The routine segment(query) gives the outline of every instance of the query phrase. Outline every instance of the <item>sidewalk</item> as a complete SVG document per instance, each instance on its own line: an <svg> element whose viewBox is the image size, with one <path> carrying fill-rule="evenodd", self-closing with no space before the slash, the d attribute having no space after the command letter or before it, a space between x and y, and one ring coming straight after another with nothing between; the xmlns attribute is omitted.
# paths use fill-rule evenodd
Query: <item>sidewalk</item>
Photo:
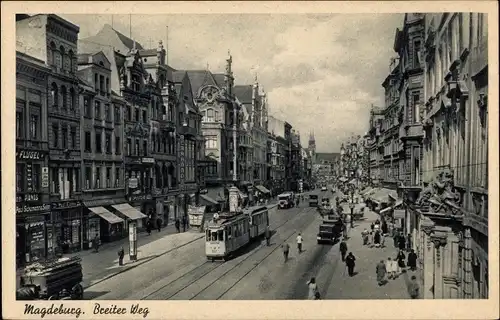
<svg viewBox="0 0 500 320"><path fill-rule="evenodd" d="M326 291L325 299L408 299L409 297L406 278L409 278L404 273L394 280L389 280L389 282L383 286L378 286L376 279L376 264L382 260L386 261L388 257L395 258L397 254L397 250L393 245L393 240L389 237L385 237L385 247L381 248L377 248L368 246L363 246L362 241L361 233L365 228L370 231L370 224L378 218L377 214L369 210L365 209L365 219L360 221L356 221L354 229L348 229L349 240L347 240L348 252L352 252L356 259L355 275L352 278L347 275L347 270L345 265L340 259L340 254L335 274ZM338 245L334 249L338 251Z"/></svg>

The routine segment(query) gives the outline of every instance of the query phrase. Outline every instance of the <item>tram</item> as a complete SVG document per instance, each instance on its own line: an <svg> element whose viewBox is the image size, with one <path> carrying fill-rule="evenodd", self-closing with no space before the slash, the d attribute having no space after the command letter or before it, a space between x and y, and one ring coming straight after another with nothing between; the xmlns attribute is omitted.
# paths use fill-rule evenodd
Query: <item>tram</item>
<svg viewBox="0 0 500 320"><path fill-rule="evenodd" d="M238 251L247 245L252 241L262 236L269 225L269 215L267 206L257 206L243 210L245 211L234 213L216 213L211 221L207 224L206 233L205 246L207 259L212 261L217 260L222 260L226 261Z"/></svg>

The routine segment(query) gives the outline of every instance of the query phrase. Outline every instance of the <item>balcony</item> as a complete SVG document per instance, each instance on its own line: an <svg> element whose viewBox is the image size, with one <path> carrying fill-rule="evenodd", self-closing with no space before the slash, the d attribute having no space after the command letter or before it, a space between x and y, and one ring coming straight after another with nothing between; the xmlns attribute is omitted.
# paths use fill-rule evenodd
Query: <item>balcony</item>
<svg viewBox="0 0 500 320"><path fill-rule="evenodd" d="M424 133L422 124L418 123L414 123L410 124L411 123L406 123L400 134L400 138L402 141L407 140L416 140L421 139L424 137Z"/></svg>
<svg viewBox="0 0 500 320"><path fill-rule="evenodd" d="M180 134L186 136L193 137L193 138L197 136L197 132L196 128L191 127L187 126L181 126L178 131L179 133Z"/></svg>
<svg viewBox="0 0 500 320"><path fill-rule="evenodd" d="M160 129L163 130L170 132L174 132L175 130L175 125L174 121L164 114L163 116L162 114L158 121Z"/></svg>

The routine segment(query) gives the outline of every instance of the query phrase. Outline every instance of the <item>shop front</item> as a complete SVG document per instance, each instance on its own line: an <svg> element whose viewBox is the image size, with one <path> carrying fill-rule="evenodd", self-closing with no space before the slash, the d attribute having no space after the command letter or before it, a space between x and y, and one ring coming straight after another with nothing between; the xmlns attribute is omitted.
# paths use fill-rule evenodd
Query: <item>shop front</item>
<svg viewBox="0 0 500 320"><path fill-rule="evenodd" d="M114 214L109 210L103 206L87 207L90 212L84 221L85 230L84 231L87 250L93 247L92 242L98 235L100 242L112 242L124 238L126 234L124 227L124 220Z"/></svg>
<svg viewBox="0 0 500 320"><path fill-rule="evenodd" d="M141 193L136 194L129 194L127 197L128 205L134 208L134 221L136 221L136 226L139 230L145 227L148 219L153 219L157 216L156 207L156 201L151 194ZM132 218L125 215L125 221ZM128 228L128 223L126 222L125 228ZM138 215L137 212L142 214ZM143 218L138 218L140 216Z"/></svg>
<svg viewBox="0 0 500 320"><path fill-rule="evenodd" d="M138 230L146 226L147 219L151 219L147 215L143 213L139 210L141 206L133 207L131 204L125 203L122 204L112 205L113 213L124 220L124 226L125 230L129 230L129 225L133 222Z"/></svg>
<svg viewBox="0 0 500 320"><path fill-rule="evenodd" d="M78 200L71 200L69 201L53 202L51 205L51 224L50 228L52 232L52 241L55 241L55 251L56 255L61 254L65 254L80 251L82 248L82 236L81 238L82 230L82 202Z"/></svg>
<svg viewBox="0 0 500 320"><path fill-rule="evenodd" d="M164 226L168 225L169 223L173 223L177 217L177 210L178 210L177 206L176 197L174 196L167 196L163 204L164 216Z"/></svg>
<svg viewBox="0 0 500 320"><path fill-rule="evenodd" d="M256 193L256 198L260 200L269 199L270 195L271 195L270 191L265 187L262 185L257 185L256 187L255 185Z"/></svg>

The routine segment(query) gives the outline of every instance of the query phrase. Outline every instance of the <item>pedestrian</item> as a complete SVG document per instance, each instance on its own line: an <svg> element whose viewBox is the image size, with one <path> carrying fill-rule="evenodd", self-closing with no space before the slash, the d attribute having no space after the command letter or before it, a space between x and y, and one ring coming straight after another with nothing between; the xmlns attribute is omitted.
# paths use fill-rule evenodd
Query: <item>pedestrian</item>
<svg viewBox="0 0 500 320"><path fill-rule="evenodd" d="M408 256L407 264L411 271L415 271L416 268L417 256L414 250L412 248L411 251Z"/></svg>
<svg viewBox="0 0 500 320"><path fill-rule="evenodd" d="M350 277L354 276L354 271L356 258L355 257L350 251L345 260L346 265L348 270L348 274Z"/></svg>
<svg viewBox="0 0 500 320"><path fill-rule="evenodd" d="M374 243L376 247L380 247L380 240L381 236L380 235L380 231L378 230L376 230L374 236Z"/></svg>
<svg viewBox="0 0 500 320"><path fill-rule="evenodd" d="M317 300L317 297L319 293L318 287L317 285L314 277L313 277L307 282L308 288L308 299L313 300Z"/></svg>
<svg viewBox="0 0 500 320"><path fill-rule="evenodd" d="M302 254L302 247L303 239L301 235L301 233L299 233L296 239L297 243L297 247L299 255L301 252Z"/></svg>
<svg viewBox="0 0 500 320"><path fill-rule="evenodd" d="M375 227L374 223L372 222L370 226L371 228L372 233L374 231L374 227Z"/></svg>
<svg viewBox="0 0 500 320"><path fill-rule="evenodd" d="M397 248L398 248L399 244L399 233L396 229L394 232L393 238L394 242L394 247Z"/></svg>
<svg viewBox="0 0 500 320"><path fill-rule="evenodd" d="M347 243L346 245L345 239L342 239L341 243L340 243L339 247L341 254L342 261L345 261L346 255L346 254L348 250Z"/></svg>
<svg viewBox="0 0 500 320"><path fill-rule="evenodd" d="M399 238L399 249L401 250L405 250L406 246L406 240L404 235L400 235Z"/></svg>
<svg viewBox="0 0 500 320"><path fill-rule="evenodd" d="M119 266L123 266L124 253L124 249L122 246L121 248L118 252L119 264Z"/></svg>
<svg viewBox="0 0 500 320"><path fill-rule="evenodd" d="M398 254L396 259L398 264L398 267L402 270L406 267L405 262L405 258L406 258L404 253L403 250L400 250Z"/></svg>
<svg viewBox="0 0 500 320"><path fill-rule="evenodd" d="M282 246L284 258L284 261L287 262L289 253L289 248L290 248L288 244L289 243L284 243Z"/></svg>
<svg viewBox="0 0 500 320"><path fill-rule="evenodd" d="M161 231L162 220L159 218L158 217L156 221L158 232L162 232Z"/></svg>
<svg viewBox="0 0 500 320"><path fill-rule="evenodd" d="M407 252L411 252L410 251L412 248L412 238L411 234L408 234L407 237L406 246Z"/></svg>
<svg viewBox="0 0 500 320"><path fill-rule="evenodd" d="M362 233L363 245L367 245L368 243L368 239L369 231L365 228Z"/></svg>
<svg viewBox="0 0 500 320"><path fill-rule="evenodd" d="M376 272L378 285L380 286L384 284L385 277L387 272L387 268L386 265L383 260L380 260L376 267Z"/></svg>
<svg viewBox="0 0 500 320"><path fill-rule="evenodd" d="M411 278L411 282L409 286L409 291L411 299L418 299L420 294L420 288L418 283L417 282L416 276L412 276Z"/></svg>
<svg viewBox="0 0 500 320"><path fill-rule="evenodd" d="M395 261L393 261L390 256L386 261L385 263L387 274L388 279L394 279L395 277L395 271L393 263Z"/></svg>
<svg viewBox="0 0 500 320"><path fill-rule="evenodd" d="M151 236L152 227L151 222L149 219L146 224L146 230L149 236L150 234Z"/></svg>
<svg viewBox="0 0 500 320"><path fill-rule="evenodd" d="M266 245L269 246L270 244L271 233L269 229L269 226L266 226L265 233Z"/></svg>
<svg viewBox="0 0 500 320"><path fill-rule="evenodd" d="M180 220L177 218L175 221L175 227L178 233L180 233Z"/></svg>
<svg viewBox="0 0 500 320"><path fill-rule="evenodd" d="M382 232L382 233L384 236L388 234L388 226L386 222L384 221L382 224L381 228Z"/></svg>
<svg viewBox="0 0 500 320"><path fill-rule="evenodd" d="M186 231L187 221L186 215L183 215L182 220L183 232L185 232Z"/></svg>
<svg viewBox="0 0 500 320"><path fill-rule="evenodd" d="M100 241L98 235L96 235L93 240L93 244L94 250L96 253L99 251Z"/></svg>

